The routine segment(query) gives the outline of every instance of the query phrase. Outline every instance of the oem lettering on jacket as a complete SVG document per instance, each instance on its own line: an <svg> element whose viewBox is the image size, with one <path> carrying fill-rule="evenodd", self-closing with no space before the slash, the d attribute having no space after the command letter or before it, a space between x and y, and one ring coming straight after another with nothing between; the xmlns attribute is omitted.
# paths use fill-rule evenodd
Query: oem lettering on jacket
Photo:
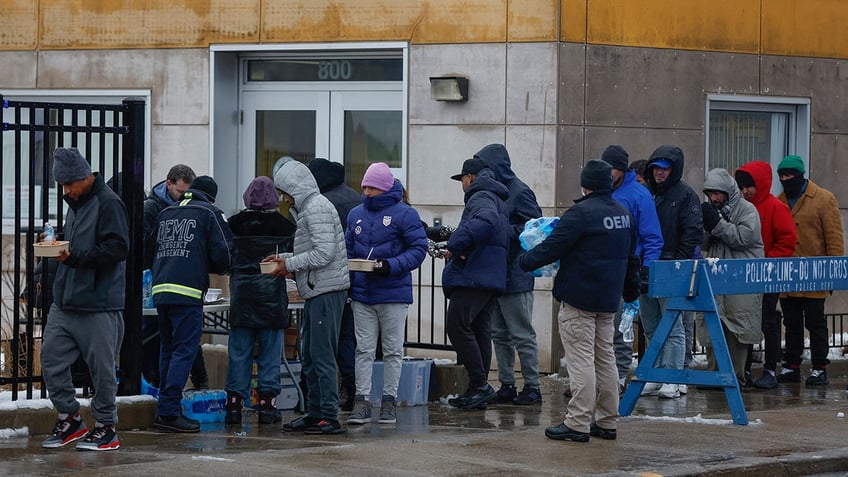
<svg viewBox="0 0 848 477"><path fill-rule="evenodd" d="M631 215L619 215L617 216L605 216L603 219L603 224L604 228L609 230L618 229L631 229Z"/></svg>
<svg viewBox="0 0 848 477"><path fill-rule="evenodd" d="M197 228L197 223L196 219L187 219L169 219L161 222L158 231L158 243L157 258L164 257L171 257L175 256L188 257L190 251L186 250L189 244L195 237L193 230Z"/></svg>

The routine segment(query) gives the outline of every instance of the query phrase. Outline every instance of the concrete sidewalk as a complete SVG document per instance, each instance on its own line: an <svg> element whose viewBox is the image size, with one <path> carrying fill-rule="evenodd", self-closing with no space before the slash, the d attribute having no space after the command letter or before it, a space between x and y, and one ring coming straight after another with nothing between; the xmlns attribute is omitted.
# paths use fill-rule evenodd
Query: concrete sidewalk
<svg viewBox="0 0 848 477"><path fill-rule="evenodd" d="M399 408L397 425L347 426L349 433L338 436L310 436L280 432L280 425L258 426L254 415L246 413L244 426L204 425L202 433L185 435L161 434L143 427L126 427L130 423L151 419L151 401L121 405L121 450L113 452L78 452L73 449L47 450L39 446L45 435L0 440L0 475L53 475L80 470L113 476L146 474L187 476L236 475L502 475L712 475L791 476L848 471L848 420L836 417L838 412L848 413L845 388L848 383L848 362L835 362L829 369L831 384L825 387L807 387L803 384L785 384L774 390L745 392L743 398L751 425L733 426L723 392L693 390L676 400L641 397L632 416L621 418L615 442L593 438L589 444L554 441L544 437L544 427L560 422L565 406L562 380L543 378L544 404L528 407L498 405L483 411L462 411L434 401L427 406ZM51 424L55 417L50 410L39 410ZM294 413L285 413L284 420L295 417Z"/></svg>

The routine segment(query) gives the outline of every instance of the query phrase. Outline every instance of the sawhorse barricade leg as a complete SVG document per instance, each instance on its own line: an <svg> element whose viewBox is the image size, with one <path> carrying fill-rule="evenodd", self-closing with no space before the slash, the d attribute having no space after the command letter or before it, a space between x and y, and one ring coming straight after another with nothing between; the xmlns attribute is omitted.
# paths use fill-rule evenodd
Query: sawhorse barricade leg
<svg viewBox="0 0 848 477"><path fill-rule="evenodd" d="M650 382L713 386L723 388L728 402L733 422L739 425L747 425L748 421L741 395L738 381L736 377L706 270L702 266L697 269L697 293L692 297L676 297L669 300L660 322L644 354L641 358L628 387L620 401L619 413L622 417L630 415L646 383ZM718 371L697 371L654 367L661 351L667 340L675 322L683 311L696 311L703 312L706 326L709 333Z"/></svg>

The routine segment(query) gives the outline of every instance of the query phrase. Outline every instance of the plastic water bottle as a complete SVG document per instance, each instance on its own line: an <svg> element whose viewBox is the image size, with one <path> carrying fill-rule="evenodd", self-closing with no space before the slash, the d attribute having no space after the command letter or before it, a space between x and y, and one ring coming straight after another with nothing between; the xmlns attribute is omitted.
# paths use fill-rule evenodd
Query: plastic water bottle
<svg viewBox="0 0 848 477"><path fill-rule="evenodd" d="M639 310L639 302L635 300L634 301L625 303L623 309L619 326L619 330L622 334L624 342L630 343L634 342L633 322Z"/></svg>
<svg viewBox="0 0 848 477"><path fill-rule="evenodd" d="M44 232L44 243L52 244L56 242L55 232L53 227L48 220L47 222L44 223L43 234Z"/></svg>
<svg viewBox="0 0 848 477"><path fill-rule="evenodd" d="M143 308L154 308L154 304L152 294L152 271L149 269L145 269L143 272L142 284L143 288Z"/></svg>

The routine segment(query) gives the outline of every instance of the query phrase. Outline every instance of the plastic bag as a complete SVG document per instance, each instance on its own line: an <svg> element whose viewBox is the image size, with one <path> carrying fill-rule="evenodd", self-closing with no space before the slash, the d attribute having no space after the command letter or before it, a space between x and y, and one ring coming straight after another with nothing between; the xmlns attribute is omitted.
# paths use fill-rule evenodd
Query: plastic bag
<svg viewBox="0 0 848 477"><path fill-rule="evenodd" d="M520 243L523 249L530 250L546 239L551 233L559 221L559 217L543 217L532 219L526 222L524 229L519 236ZM555 262L544 266L532 272L535 277L548 277L555 276L559 268L560 264L559 259Z"/></svg>

